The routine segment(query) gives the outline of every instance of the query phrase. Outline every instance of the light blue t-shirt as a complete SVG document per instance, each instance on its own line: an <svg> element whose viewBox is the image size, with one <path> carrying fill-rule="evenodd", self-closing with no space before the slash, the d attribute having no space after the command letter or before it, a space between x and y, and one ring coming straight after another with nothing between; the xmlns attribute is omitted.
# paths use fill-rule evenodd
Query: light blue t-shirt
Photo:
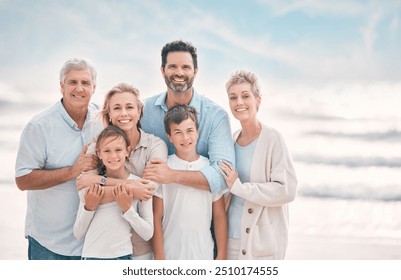
<svg viewBox="0 0 401 280"><path fill-rule="evenodd" d="M72 166L81 153L83 146L93 140L102 128L101 122L94 121L98 108L95 104L90 104L82 131L68 114L60 100L31 119L24 129L21 137L16 161L15 176L19 177L28 174L34 170L42 169L49 170ZM27 191L27 208L25 228L25 236L30 236L37 240L40 244L55 253L68 256L81 256L83 242L76 239L73 234L73 228L79 204L79 199L75 181L77 180L73 179L47 189Z"/></svg>
<svg viewBox="0 0 401 280"><path fill-rule="evenodd" d="M250 182L250 175L252 160L256 146L257 140L255 140L250 144L243 147L235 143L234 147L236 156L236 168L238 172L238 177L242 183ZM228 219L228 238L240 238L241 234L241 220L243 207L245 200L242 198L233 194L232 195L229 208L227 213Z"/></svg>
<svg viewBox="0 0 401 280"><path fill-rule="evenodd" d="M209 159L210 165L200 170L207 180L212 192L220 191L228 187L220 173L217 163L224 159L235 164L235 157L230 124L227 112L221 107L209 99L200 95L195 90L189 105L195 108L198 113L199 131L199 135L196 149L197 153ZM164 140L168 148L168 155L175 154L175 149L172 143L167 139L164 126L164 117L168 109L165 103L167 92L148 98L145 102L141 124L144 131L155 135Z"/></svg>

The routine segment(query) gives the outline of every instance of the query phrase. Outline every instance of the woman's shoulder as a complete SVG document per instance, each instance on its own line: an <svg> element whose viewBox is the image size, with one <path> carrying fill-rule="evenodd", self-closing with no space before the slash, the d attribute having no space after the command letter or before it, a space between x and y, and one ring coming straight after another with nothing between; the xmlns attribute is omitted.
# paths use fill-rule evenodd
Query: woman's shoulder
<svg viewBox="0 0 401 280"><path fill-rule="evenodd" d="M261 133L260 138L266 138L270 139L270 141L274 140L281 141L282 139L282 134L276 129L267 125L262 123L262 129Z"/></svg>
<svg viewBox="0 0 401 280"><path fill-rule="evenodd" d="M163 140L159 137L153 134L145 132L144 130L140 129L141 135L141 141L143 141L149 143L150 145L154 144L158 144L163 143L165 144Z"/></svg>

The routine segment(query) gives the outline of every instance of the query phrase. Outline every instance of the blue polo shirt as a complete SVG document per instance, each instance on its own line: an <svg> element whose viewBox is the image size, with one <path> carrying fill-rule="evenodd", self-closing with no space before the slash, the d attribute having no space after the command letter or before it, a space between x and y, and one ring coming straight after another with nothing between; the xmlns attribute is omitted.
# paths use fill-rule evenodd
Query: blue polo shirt
<svg viewBox="0 0 401 280"><path fill-rule="evenodd" d="M83 128L79 129L76 123L68 114L60 100L31 119L22 132L16 161L15 176L20 177L39 169L52 170L72 166L81 153L83 146L93 140L102 128L101 122L94 121L98 108L95 104L90 104ZM75 184L76 179L73 179L47 189L27 191L27 210L25 228L25 236L30 236L37 240L40 244L55 253L68 256L81 256L83 241L75 238L73 234L73 228L79 204L79 199Z"/></svg>
<svg viewBox="0 0 401 280"><path fill-rule="evenodd" d="M209 159L210 165L200 170L207 180L212 192L220 191L228 187L220 173L217 163L224 159L232 163L235 163L234 147L233 142L228 114L223 108L204 96L199 95L195 90L189 105L196 109L198 113L199 131L199 135L196 149L197 153ZM165 92L146 99L141 122L142 129L146 132L153 134L164 140L168 148L168 155L175 154L175 148L171 142L167 139L163 121L168 108L165 102L167 93Z"/></svg>

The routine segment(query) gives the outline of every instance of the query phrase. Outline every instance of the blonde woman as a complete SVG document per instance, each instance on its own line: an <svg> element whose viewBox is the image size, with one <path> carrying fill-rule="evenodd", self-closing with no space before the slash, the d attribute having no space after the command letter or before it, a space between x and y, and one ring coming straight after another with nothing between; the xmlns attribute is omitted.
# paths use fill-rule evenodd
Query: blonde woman
<svg viewBox="0 0 401 280"><path fill-rule="evenodd" d="M132 148L128 161L126 166L130 173L140 177L142 177L145 166L151 160L160 160L166 162L167 158L167 147L163 140L152 134L147 133L141 129L140 122L143 112L143 105L139 98L140 93L138 89L126 83L120 83L112 88L106 95L101 113L104 125L114 125L122 129L126 134L129 140L129 144ZM157 188L159 184L152 182L146 185L146 180L122 180L99 175L91 173L84 173L77 178L77 184L79 189L87 186L92 186L95 184L99 184L107 186L114 186L119 183L127 183L133 186L134 198L141 200L147 200L152 198L153 194L153 190ZM134 232L132 238L133 244L133 259L153 259L150 241L145 241Z"/></svg>
<svg viewBox="0 0 401 280"><path fill-rule="evenodd" d="M241 124L241 128L234 134L236 158L236 169L225 160L219 164L223 176L230 190L230 195L228 209L228 259L284 259L288 240L288 203L294 200L296 193L297 180L292 160L282 136L278 131L260 122L257 115L261 102L260 90L256 75L250 72L241 70L232 74L226 85L230 108L233 115Z"/></svg>

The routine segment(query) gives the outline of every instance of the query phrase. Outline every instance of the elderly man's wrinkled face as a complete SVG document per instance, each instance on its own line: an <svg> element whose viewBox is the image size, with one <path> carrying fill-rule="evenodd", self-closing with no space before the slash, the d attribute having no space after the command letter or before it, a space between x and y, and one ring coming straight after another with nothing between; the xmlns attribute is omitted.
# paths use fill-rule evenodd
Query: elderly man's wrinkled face
<svg viewBox="0 0 401 280"><path fill-rule="evenodd" d="M86 69L87 70L72 70L67 73L63 82L60 83L61 89L63 96L63 102L66 107L87 107L90 101L91 97L95 90L96 85L94 84L90 70Z"/></svg>

